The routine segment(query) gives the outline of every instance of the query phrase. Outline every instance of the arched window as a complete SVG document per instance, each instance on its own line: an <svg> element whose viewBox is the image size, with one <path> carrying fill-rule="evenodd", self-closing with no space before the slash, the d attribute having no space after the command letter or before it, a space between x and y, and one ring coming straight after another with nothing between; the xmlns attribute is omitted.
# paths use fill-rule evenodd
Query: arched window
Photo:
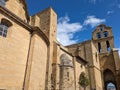
<svg viewBox="0 0 120 90"><path fill-rule="evenodd" d="M104 37L108 37L108 32L106 30L104 33Z"/></svg>
<svg viewBox="0 0 120 90"><path fill-rule="evenodd" d="M102 27L100 27L100 29L102 32L104 28Z"/></svg>
<svg viewBox="0 0 120 90"><path fill-rule="evenodd" d="M108 52L110 52L110 50L111 50L109 41L106 41L107 49Z"/></svg>
<svg viewBox="0 0 120 90"><path fill-rule="evenodd" d="M4 6L3 7L6 5L6 1L8 0L0 0L0 6Z"/></svg>
<svg viewBox="0 0 120 90"><path fill-rule="evenodd" d="M101 45L102 44L98 43L98 48L100 54L102 51Z"/></svg>
<svg viewBox="0 0 120 90"><path fill-rule="evenodd" d="M13 25L12 24L9 20L3 18L1 21L0 26L0 36L6 37L7 36L8 28Z"/></svg>
<svg viewBox="0 0 120 90"><path fill-rule="evenodd" d="M104 82L105 90L116 90L116 85L114 73L109 69L106 69L103 73L104 78Z"/></svg>
<svg viewBox="0 0 120 90"><path fill-rule="evenodd" d="M101 36L102 38L101 33L97 33L96 36L97 38L101 38Z"/></svg>

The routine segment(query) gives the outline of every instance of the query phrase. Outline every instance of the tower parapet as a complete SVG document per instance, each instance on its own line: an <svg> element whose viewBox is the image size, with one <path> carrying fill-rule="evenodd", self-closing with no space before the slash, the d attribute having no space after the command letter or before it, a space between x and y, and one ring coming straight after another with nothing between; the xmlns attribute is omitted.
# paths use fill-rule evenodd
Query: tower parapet
<svg viewBox="0 0 120 90"><path fill-rule="evenodd" d="M102 24L98 26L97 26L95 30L94 30L92 34L92 38L93 40L97 40L109 37L113 37L112 31L112 27L107 26L103 24Z"/></svg>
<svg viewBox="0 0 120 90"><path fill-rule="evenodd" d="M31 17L31 24L32 26L36 26L40 28L45 34L48 38L53 40L54 39L55 40L56 39L56 35L57 23L57 16L53 9L50 7L44 10L39 13L36 14Z"/></svg>
<svg viewBox="0 0 120 90"><path fill-rule="evenodd" d="M112 31L112 28L103 24L102 24L98 26L97 26L95 30L93 31L92 35L92 39L95 44L96 47L99 52L99 53L103 53L110 52L113 47L114 49L114 39Z"/></svg>

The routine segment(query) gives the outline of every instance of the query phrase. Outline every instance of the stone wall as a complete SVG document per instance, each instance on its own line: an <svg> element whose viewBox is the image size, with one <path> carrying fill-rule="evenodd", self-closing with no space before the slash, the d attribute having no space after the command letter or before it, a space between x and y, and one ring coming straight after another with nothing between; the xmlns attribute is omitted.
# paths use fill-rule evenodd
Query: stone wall
<svg viewBox="0 0 120 90"><path fill-rule="evenodd" d="M33 39L32 44L33 44L31 48L32 49L29 60L32 60L31 68L30 73L29 85L29 89L27 90L43 90L45 89L45 85L47 84L45 84L46 76L46 68L49 68L45 65L47 65L47 56L48 58L47 53L48 52L46 43L40 38L42 37L40 37L36 34L31 38L33 38L32 41Z"/></svg>
<svg viewBox="0 0 120 90"><path fill-rule="evenodd" d="M16 15L20 18L26 22L29 21L26 19L30 17L26 16L26 14L28 14L25 4L26 4L25 1L17 0L7 0L6 3L5 8L6 8ZM24 3L23 4L23 2L24 2Z"/></svg>
<svg viewBox="0 0 120 90"><path fill-rule="evenodd" d="M29 31L24 28L15 22L6 17L1 14L0 15L0 21L3 18L5 18L9 20L13 25L10 27L8 29L7 37L4 37L0 36L0 69L1 67L0 71L1 75L0 73L0 89L15 90L21 90L23 86L24 79L26 66L27 59L29 46L30 36L30 35Z"/></svg>
<svg viewBox="0 0 120 90"><path fill-rule="evenodd" d="M76 90L85 90L79 85L78 81L79 83L79 78L81 73L83 72L86 73L87 76L86 66L85 68L84 62L83 64L80 60L76 61L75 62L75 77L76 77L75 81L76 85Z"/></svg>
<svg viewBox="0 0 120 90"><path fill-rule="evenodd" d="M60 90L75 90L75 81L74 70L73 57L66 52L66 50L62 49L62 46L60 50L59 59L58 59L60 62L60 68L59 66L60 70ZM63 61L63 65L62 63Z"/></svg>
<svg viewBox="0 0 120 90"><path fill-rule="evenodd" d="M83 63L77 63L76 61L76 65L77 67L75 71L78 72L84 71L88 75L90 84L90 88L88 85L88 89L87 87L88 90L91 88L92 89L96 89L96 88L98 89L99 87L99 90L102 90L102 85L101 78L100 74L101 76L100 68L99 57L98 52L92 41L87 41L83 42L79 44L68 46L69 51L73 53L73 54L77 54L78 55L89 63L87 65L89 66L86 66L86 69L84 65L83 66L83 71L81 67L80 69L80 65ZM100 76L99 79L101 81L97 82L96 81L98 80L98 76L97 78L96 75ZM79 76L76 76L76 78L79 78ZM80 86L76 86L77 88Z"/></svg>
<svg viewBox="0 0 120 90"><path fill-rule="evenodd" d="M39 28L36 28L32 27L26 23L21 19L16 16L10 11L2 7L0 7L0 12L2 12L0 15L0 22L3 18L5 19L12 23L12 25L8 28L7 37L0 36L0 45L1 43L0 52L0 63L1 67L0 72L1 73L0 78L0 89L13 90L23 90L24 87L24 90L31 90L36 89L34 90L40 89L44 90L46 88L47 82L48 76L47 78L48 73L47 69L49 68L48 65L48 61L49 61L48 57L49 41L48 39L42 31L41 32ZM11 15L8 14L10 13Z"/></svg>

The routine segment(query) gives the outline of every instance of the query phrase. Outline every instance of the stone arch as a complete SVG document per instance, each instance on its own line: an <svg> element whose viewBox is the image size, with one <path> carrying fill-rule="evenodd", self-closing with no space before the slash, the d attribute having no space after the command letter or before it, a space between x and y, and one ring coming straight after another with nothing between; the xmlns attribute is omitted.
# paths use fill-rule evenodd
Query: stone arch
<svg viewBox="0 0 120 90"><path fill-rule="evenodd" d="M108 58L108 55L103 55L105 56L101 57L101 59Z"/></svg>
<svg viewBox="0 0 120 90"><path fill-rule="evenodd" d="M103 72L105 70L109 67L105 67L107 66L104 64L106 64L108 59L108 55L105 55L101 57L100 60L100 66Z"/></svg>
<svg viewBox="0 0 120 90"><path fill-rule="evenodd" d="M0 25L1 24L6 25L8 27L12 26L13 24L8 20L4 18L2 18L1 21Z"/></svg>
<svg viewBox="0 0 120 90"><path fill-rule="evenodd" d="M107 90L107 87L109 83L111 83L116 86L114 87L117 88L117 87L114 74L112 71L113 70L107 69L106 70L105 69L103 73L104 79L104 84L105 90Z"/></svg>
<svg viewBox="0 0 120 90"><path fill-rule="evenodd" d="M100 32L99 31L96 35L97 39L102 38L102 36Z"/></svg>
<svg viewBox="0 0 120 90"><path fill-rule="evenodd" d="M72 62L66 54L62 54L60 57L60 65L73 66L73 63Z"/></svg>
<svg viewBox="0 0 120 90"><path fill-rule="evenodd" d="M99 41L98 44L98 48L100 54L102 51L101 43Z"/></svg>
<svg viewBox="0 0 120 90"><path fill-rule="evenodd" d="M108 37L109 33L108 31L104 31L103 33L104 37Z"/></svg>
<svg viewBox="0 0 120 90"><path fill-rule="evenodd" d="M105 56L102 56L100 60L100 64L102 72L103 72L108 69L109 71L110 69L115 76L115 63L113 59L109 59L111 58L107 55L103 55Z"/></svg>
<svg viewBox="0 0 120 90"><path fill-rule="evenodd" d="M114 82L108 82L107 85L107 89L105 90L116 90L116 86Z"/></svg>
<svg viewBox="0 0 120 90"><path fill-rule="evenodd" d="M74 83L74 76L73 72L74 74L74 69L72 60L68 57L68 55L64 53L64 55L63 53L60 57L60 76L59 74L60 80L60 84L59 88L61 88L58 90L71 90L69 89L73 90L74 86L73 87Z"/></svg>

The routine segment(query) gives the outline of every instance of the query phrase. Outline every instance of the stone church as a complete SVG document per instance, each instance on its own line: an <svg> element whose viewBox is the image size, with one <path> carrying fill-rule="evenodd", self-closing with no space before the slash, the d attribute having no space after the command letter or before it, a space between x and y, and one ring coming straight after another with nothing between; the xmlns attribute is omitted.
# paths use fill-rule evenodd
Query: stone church
<svg viewBox="0 0 120 90"><path fill-rule="evenodd" d="M108 86L111 82L115 86L116 90L120 90L120 60L119 56L118 51L114 46L114 37L112 32L112 28L108 26L102 24L96 27L96 28L92 33L92 39L87 41L82 42L77 44L67 46L63 46L56 40L57 24L57 16L55 12L51 7L44 10L32 16L29 16L27 8L27 4L25 0L0 0L0 90L85 90L79 83L80 75L84 72L89 81L89 85L86 88L86 90L113 90L108 88Z"/></svg>

